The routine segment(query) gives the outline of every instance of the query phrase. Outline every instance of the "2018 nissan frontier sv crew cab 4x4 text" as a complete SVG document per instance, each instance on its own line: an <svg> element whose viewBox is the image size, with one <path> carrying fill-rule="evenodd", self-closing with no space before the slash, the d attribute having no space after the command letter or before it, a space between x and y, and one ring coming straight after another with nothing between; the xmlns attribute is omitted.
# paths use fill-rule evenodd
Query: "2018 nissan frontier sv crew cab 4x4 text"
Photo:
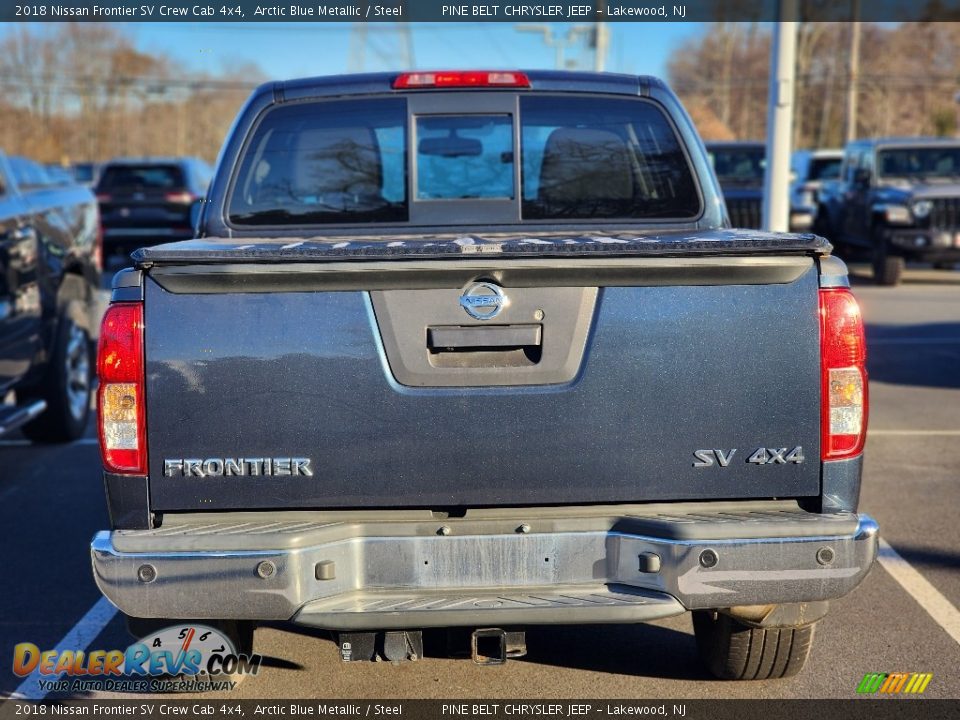
<svg viewBox="0 0 960 720"><path fill-rule="evenodd" d="M816 620L866 576L877 552L877 524L857 511L867 408L863 326L844 268L821 237L732 229L701 141L675 96L658 80L644 77L550 72L420 72L320 78L264 85L250 97L226 142L193 239L135 251L135 267L116 275L98 356L100 432L111 526L92 540L93 567L101 592L136 622L177 618L248 629L250 621L281 620L338 631L348 659L418 655L424 628L472 628L474 659L496 661L523 651L524 625L640 622L692 611L699 650L714 673L724 678L771 678L797 673L807 657Z"/></svg>

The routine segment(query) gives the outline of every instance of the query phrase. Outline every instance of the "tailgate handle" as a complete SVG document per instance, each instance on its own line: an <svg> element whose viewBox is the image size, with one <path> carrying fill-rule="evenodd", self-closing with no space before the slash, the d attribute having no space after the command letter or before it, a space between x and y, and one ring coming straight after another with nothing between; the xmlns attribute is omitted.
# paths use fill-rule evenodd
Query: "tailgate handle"
<svg viewBox="0 0 960 720"><path fill-rule="evenodd" d="M437 351L461 349L469 349L479 351L498 349L541 346L542 326L538 324L524 325L462 326L440 326L427 328L427 345L429 349Z"/></svg>

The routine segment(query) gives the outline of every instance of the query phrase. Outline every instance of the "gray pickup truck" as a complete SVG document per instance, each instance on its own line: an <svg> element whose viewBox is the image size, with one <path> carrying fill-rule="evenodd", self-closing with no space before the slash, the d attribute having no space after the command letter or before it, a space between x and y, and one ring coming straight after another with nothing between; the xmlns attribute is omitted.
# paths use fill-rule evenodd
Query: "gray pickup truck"
<svg viewBox="0 0 960 720"><path fill-rule="evenodd" d="M732 230L703 145L686 113L666 85L649 77L549 72L421 72L319 78L263 85L244 106L223 149L192 240L142 249L115 279L98 354L100 430L111 527L92 541L93 570L101 591L133 620L217 620L239 632L255 621L285 621L338 631L344 660L419 656L424 628L468 629L474 660L496 662L523 652L525 625L642 622L692 611L697 642L709 669L723 678L752 679L793 675L806 660L816 620L866 576L877 553L878 525L857 511L867 408L863 325L842 264L822 237Z"/></svg>

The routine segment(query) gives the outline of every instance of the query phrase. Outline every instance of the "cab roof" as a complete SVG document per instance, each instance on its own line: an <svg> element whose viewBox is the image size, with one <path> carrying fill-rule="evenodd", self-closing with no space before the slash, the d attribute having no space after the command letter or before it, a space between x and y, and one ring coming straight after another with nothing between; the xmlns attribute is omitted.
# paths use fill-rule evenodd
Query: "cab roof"
<svg viewBox="0 0 960 720"><path fill-rule="evenodd" d="M402 72L380 72L376 73L352 74L314 77L267 83L259 87L254 95L273 94L275 102L321 97L392 93L419 93L425 90L394 90L393 83ZM648 95L652 87L666 89L666 84L656 77L608 73L544 70L521 70L515 71L524 73L530 81L530 88L518 88L513 91L524 93L541 91L552 92L577 92L634 95ZM431 90L438 92L485 92L505 89L504 88L456 88Z"/></svg>

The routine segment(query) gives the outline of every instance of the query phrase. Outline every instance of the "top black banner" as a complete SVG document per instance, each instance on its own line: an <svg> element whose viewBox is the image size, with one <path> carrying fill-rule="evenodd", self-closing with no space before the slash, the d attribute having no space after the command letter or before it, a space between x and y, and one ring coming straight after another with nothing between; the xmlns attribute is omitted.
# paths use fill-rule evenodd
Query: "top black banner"
<svg viewBox="0 0 960 720"><path fill-rule="evenodd" d="M900 22L960 21L960 0L696 0L664 3L657 0L545 0L382 0L375 2L364 0L287 0L275 2L254 2L250 0L224 0L201 2L194 0L40 0L20 3L7 0L0 8L0 21L11 22L247 22L531 22L661 22L774 21L778 20Z"/></svg>

